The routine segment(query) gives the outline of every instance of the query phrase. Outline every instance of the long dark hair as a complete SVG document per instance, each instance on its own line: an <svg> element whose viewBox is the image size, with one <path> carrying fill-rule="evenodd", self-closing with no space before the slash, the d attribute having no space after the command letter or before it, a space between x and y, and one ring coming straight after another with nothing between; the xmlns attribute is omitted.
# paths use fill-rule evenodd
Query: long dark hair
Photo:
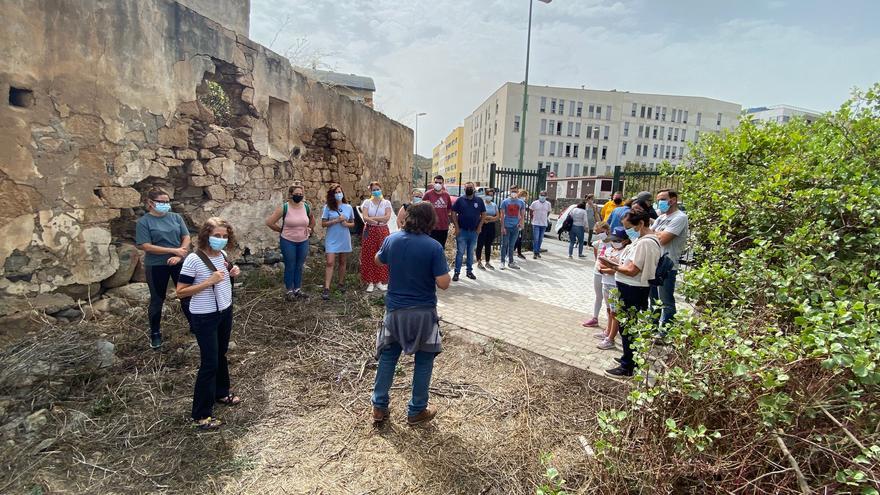
<svg viewBox="0 0 880 495"><path fill-rule="evenodd" d="M329 210L334 211L339 209L339 205L335 197L336 191L337 189L341 189L341 185L337 183L333 183L327 191L326 204ZM347 203L347 199L344 195L342 202Z"/></svg>
<svg viewBox="0 0 880 495"><path fill-rule="evenodd" d="M647 227L650 227L651 220L650 215L647 211L637 212L631 209L624 217L628 222L636 226L643 224Z"/></svg>
<svg viewBox="0 0 880 495"><path fill-rule="evenodd" d="M408 233L419 234L430 234L436 223L437 218L432 204L425 202L411 205L407 211L407 215L403 229Z"/></svg>

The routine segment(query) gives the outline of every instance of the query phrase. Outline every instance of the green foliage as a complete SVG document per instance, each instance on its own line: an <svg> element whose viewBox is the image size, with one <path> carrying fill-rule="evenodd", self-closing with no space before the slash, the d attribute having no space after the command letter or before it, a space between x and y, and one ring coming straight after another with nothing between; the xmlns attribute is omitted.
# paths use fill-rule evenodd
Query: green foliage
<svg viewBox="0 0 880 495"><path fill-rule="evenodd" d="M207 91L199 97L200 101L213 112L215 118L218 124L222 126L229 126L232 114L230 99L228 95L220 84L214 81L206 81Z"/></svg>
<svg viewBox="0 0 880 495"><path fill-rule="evenodd" d="M536 495L566 495L565 486L566 481L562 477L558 470L551 464L552 458L552 454L543 454L541 457L541 463L545 470L544 477L545 481L536 489Z"/></svg>
<svg viewBox="0 0 880 495"><path fill-rule="evenodd" d="M880 83L814 123L795 120L784 125L744 122L734 131L713 136L705 133L691 154L692 168L675 172L684 180L682 198L687 204L697 265L686 274L684 291L695 304L694 312L683 311L668 335L672 345L660 362L649 338L637 339L637 361L655 368L654 381L638 380L630 395L631 411L618 421L619 410L599 415L600 438L596 443L608 470L638 472L637 485L649 491L731 491L753 482L757 491L784 493L801 491L792 463L796 463L812 490L831 493L875 493L880 479L878 385L880 378L880 101ZM643 316L636 325L643 336L651 332L651 324ZM780 448L777 438L784 442L791 457Z"/></svg>

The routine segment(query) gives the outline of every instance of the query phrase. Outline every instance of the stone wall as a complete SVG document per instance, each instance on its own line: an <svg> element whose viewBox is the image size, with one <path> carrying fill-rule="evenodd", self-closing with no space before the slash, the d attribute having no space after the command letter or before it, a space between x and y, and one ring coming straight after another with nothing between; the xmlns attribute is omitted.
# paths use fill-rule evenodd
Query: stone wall
<svg viewBox="0 0 880 495"><path fill-rule="evenodd" d="M173 210L183 214L192 231L209 216L222 216L234 223L240 242L239 253L252 260L277 249L277 235L263 225L264 219L283 199L292 180L302 180L306 184L308 200L319 209L330 182L341 182L350 198L364 196L370 180L380 180L389 199L405 199L410 189L412 130L297 73L286 59L172 0L83 0L71 3L49 0L5 0L0 44L8 49L0 61L0 252L0 299L58 292L80 299L121 283L139 256L131 249L136 218L143 214L143 193L158 185L173 195ZM206 80L219 83L230 97L232 116L224 123L198 100L206 88Z"/></svg>
<svg viewBox="0 0 880 495"><path fill-rule="evenodd" d="M245 36L249 36L250 12L250 0L176 0L181 4L235 32Z"/></svg>

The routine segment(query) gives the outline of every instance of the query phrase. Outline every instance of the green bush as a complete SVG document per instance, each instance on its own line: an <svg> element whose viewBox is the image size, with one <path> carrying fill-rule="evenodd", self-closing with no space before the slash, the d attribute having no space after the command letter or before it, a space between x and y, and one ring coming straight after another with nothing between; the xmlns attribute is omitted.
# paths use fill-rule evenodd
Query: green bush
<svg viewBox="0 0 880 495"><path fill-rule="evenodd" d="M199 96L199 100L212 111L218 124L222 126L229 126L232 114L230 99L228 95L220 84L214 81L206 81L207 91L203 94Z"/></svg>
<svg viewBox="0 0 880 495"><path fill-rule="evenodd" d="M796 120L784 125L743 123L733 132L704 136L691 154L692 168L678 171L684 181L682 199L687 202L698 265L686 274L684 290L696 306L694 311L681 312L670 332L671 347L657 353L648 337L638 340L638 360L655 368L654 380L637 379L630 395L630 411L603 413L596 445L604 465L610 491L729 493L746 486L746 493L877 493L880 455L880 412L877 407L880 373L880 83L814 123ZM640 332L650 332L649 319L643 317Z"/></svg>

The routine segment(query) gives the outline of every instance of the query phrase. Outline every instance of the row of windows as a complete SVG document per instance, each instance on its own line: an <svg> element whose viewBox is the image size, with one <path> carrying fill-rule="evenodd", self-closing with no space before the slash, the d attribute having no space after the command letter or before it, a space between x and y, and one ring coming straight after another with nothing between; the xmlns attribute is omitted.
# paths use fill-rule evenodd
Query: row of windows
<svg viewBox="0 0 880 495"><path fill-rule="evenodd" d="M563 178L570 177L592 176L596 176L599 168L597 165L582 165L578 163L566 163L565 165L564 174L560 174L560 162L548 162L538 161L538 168L548 168L557 177ZM608 166L603 167L607 174L609 170Z"/></svg>
<svg viewBox="0 0 880 495"><path fill-rule="evenodd" d="M661 126L639 125L638 132L638 138L655 139L663 140L665 133L667 141L686 141L687 129L683 128L677 128ZM628 123L625 123L623 137L629 137L629 128Z"/></svg>
<svg viewBox="0 0 880 495"><path fill-rule="evenodd" d="M676 159L684 157L684 146L658 145L654 143L652 157L655 158ZM637 144L635 151L635 156L640 157L647 157L652 145L646 144ZM625 156L627 155L628 143L624 140L621 144L621 155Z"/></svg>
<svg viewBox="0 0 880 495"><path fill-rule="evenodd" d="M576 143L549 141L549 149L545 140L539 140L538 151L539 156L555 156L579 158L580 145ZM588 145L584 147L584 158L595 160L599 158L600 148L597 146L590 146ZM601 160L607 160L608 146L601 146Z"/></svg>
<svg viewBox="0 0 880 495"><path fill-rule="evenodd" d="M667 119L667 107L656 105L643 105L633 102L631 109L631 116L646 119L651 119L665 122ZM673 108L669 113L669 122L688 124L689 110L677 109ZM702 126L702 112L698 112L696 118L696 126ZM716 114L716 126L721 126L722 112Z"/></svg>
<svg viewBox="0 0 880 495"><path fill-rule="evenodd" d="M611 120L612 112L612 108L610 105L588 104L586 107L586 116L589 118L602 119L604 110L604 120ZM561 115L565 115L566 99L549 98L549 113ZM584 103L581 101L568 100L569 117L584 117ZM540 99L539 113L547 113L548 107L548 97L542 96Z"/></svg>
<svg viewBox="0 0 880 495"><path fill-rule="evenodd" d="M581 137L582 124L578 122L566 122L545 119L541 119L540 124L540 135L553 135L562 136L564 129L566 137ZM586 138L591 139L599 139L600 131L600 125L585 125ZM604 140L608 140L610 133L610 126L604 126L604 131L602 134Z"/></svg>

